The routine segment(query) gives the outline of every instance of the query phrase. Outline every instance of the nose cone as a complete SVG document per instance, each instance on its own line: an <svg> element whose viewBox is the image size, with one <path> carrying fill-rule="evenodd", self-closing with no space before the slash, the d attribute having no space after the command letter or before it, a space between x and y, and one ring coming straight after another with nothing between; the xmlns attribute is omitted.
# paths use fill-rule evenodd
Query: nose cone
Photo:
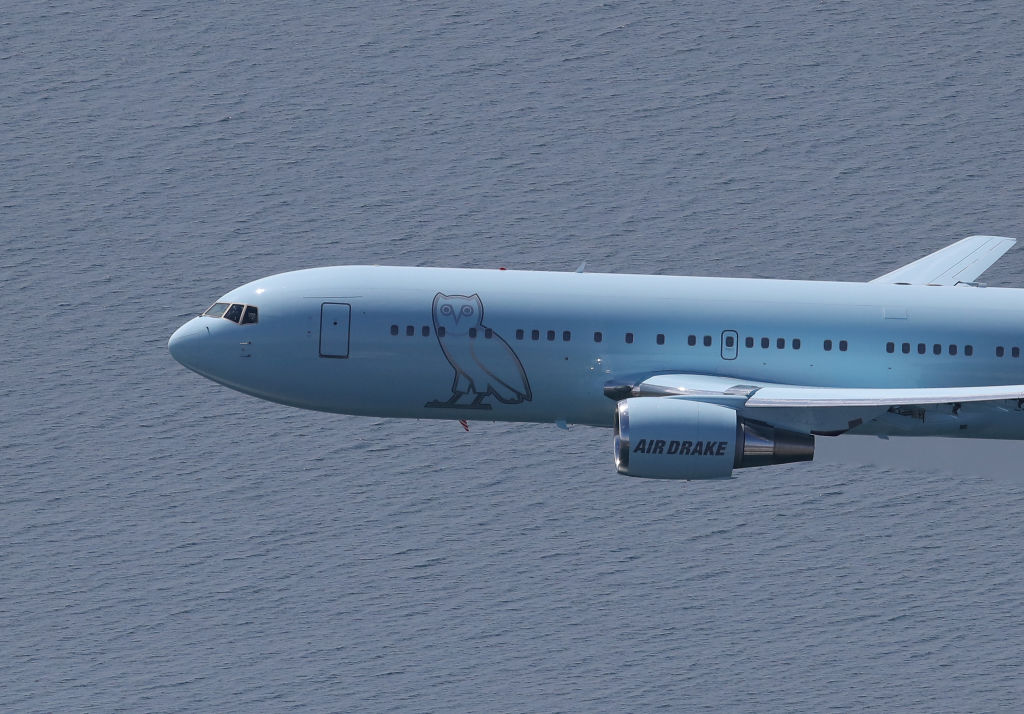
<svg viewBox="0 0 1024 714"><path fill-rule="evenodd" d="M173 358L186 367L198 371L198 365L203 351L204 343L210 340L209 330L200 318L194 318L176 330L169 339L168 348Z"/></svg>

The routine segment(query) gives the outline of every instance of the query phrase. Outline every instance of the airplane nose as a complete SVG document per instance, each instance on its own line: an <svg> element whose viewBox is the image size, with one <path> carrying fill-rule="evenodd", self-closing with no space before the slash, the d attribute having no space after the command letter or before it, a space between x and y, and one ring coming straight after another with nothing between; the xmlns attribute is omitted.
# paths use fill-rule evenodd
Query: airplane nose
<svg viewBox="0 0 1024 714"><path fill-rule="evenodd" d="M180 363L188 368L195 369L203 347L203 343L209 340L209 329L201 323L200 318L194 318L177 329L168 340L168 348L173 358Z"/></svg>

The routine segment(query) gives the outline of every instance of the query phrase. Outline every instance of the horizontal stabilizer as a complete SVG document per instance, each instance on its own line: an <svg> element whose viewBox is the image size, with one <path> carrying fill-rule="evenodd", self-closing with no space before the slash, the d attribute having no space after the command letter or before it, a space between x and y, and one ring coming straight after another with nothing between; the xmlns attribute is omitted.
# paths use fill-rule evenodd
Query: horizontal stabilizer
<svg viewBox="0 0 1024 714"><path fill-rule="evenodd" d="M874 283L920 284L953 286L959 283L973 283L987 269L1016 243L1015 239L1003 237L978 235L965 238L949 246L870 281Z"/></svg>

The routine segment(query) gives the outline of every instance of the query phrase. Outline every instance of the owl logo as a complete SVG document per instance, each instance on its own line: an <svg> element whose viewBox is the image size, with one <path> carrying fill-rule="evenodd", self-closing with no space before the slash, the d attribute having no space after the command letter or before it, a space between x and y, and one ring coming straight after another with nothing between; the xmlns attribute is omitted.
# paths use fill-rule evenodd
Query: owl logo
<svg viewBox="0 0 1024 714"><path fill-rule="evenodd" d="M445 401L438 400L426 403L426 407L491 409L492 405L483 401L490 395L504 404L515 404L532 400L532 392L521 362L509 344L495 331L483 324L483 305L478 295L448 295L438 292L433 299L432 314L435 333L444 355L455 371L451 397Z"/></svg>

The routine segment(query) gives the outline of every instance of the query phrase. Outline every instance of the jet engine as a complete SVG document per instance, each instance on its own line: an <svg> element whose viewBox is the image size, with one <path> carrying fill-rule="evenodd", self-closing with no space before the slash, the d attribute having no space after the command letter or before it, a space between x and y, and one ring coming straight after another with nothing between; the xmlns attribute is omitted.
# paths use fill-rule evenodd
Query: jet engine
<svg viewBox="0 0 1024 714"><path fill-rule="evenodd" d="M715 404L664 397L641 397L619 400L615 416L614 457L619 473L636 477L679 479L722 479L731 477L732 469L810 460L814 457L814 436L776 428L766 424L741 418L735 410Z"/></svg>

